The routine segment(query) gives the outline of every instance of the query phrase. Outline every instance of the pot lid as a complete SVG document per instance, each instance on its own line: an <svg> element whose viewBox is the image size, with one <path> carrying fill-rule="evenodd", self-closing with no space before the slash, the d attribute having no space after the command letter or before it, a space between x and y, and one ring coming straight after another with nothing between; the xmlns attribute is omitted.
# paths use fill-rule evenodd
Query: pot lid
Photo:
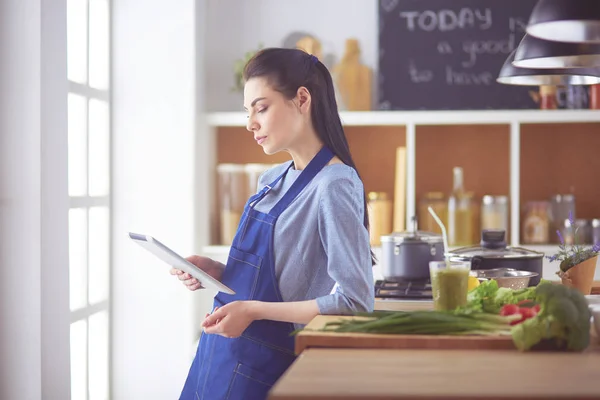
<svg viewBox="0 0 600 400"><path fill-rule="evenodd" d="M384 235L380 238L382 242L392 242L397 244L402 243L421 243L419 242L428 243L442 243L442 235L437 234L432 232L423 231L419 231L417 227L417 220L415 216L411 217L412 226L412 230L403 232L394 232L388 235Z"/></svg>
<svg viewBox="0 0 600 400"><path fill-rule="evenodd" d="M442 243L442 236L438 234L432 232L422 231L415 231L413 232L395 232L388 235L381 236L381 242L392 242L396 243L411 242Z"/></svg>
<svg viewBox="0 0 600 400"><path fill-rule="evenodd" d="M489 258L542 258L545 254L520 247L513 247L507 246L505 239L505 230L484 230L482 233L482 238L479 246L472 246L460 248L450 252L450 257L457 257L465 259L470 259L474 257Z"/></svg>

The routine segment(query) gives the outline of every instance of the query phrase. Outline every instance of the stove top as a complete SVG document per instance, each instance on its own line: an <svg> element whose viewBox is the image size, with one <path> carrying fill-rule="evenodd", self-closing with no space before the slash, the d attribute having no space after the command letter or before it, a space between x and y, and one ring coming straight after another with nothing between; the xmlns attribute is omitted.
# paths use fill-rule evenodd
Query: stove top
<svg viewBox="0 0 600 400"><path fill-rule="evenodd" d="M375 298L400 299L421 299L432 300L432 294L431 285L429 280L423 281L393 281L377 280L375 283Z"/></svg>

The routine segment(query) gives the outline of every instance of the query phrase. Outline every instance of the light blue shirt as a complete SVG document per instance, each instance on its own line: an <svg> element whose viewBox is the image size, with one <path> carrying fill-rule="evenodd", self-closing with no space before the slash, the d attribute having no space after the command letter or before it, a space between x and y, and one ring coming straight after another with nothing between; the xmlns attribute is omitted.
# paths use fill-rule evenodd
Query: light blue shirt
<svg viewBox="0 0 600 400"><path fill-rule="evenodd" d="M349 314L359 311L372 311L374 307L374 283L368 230L364 227L363 184L353 168L341 163L325 166L312 180L281 215L276 222L273 248L276 274L283 300L288 302L316 299L321 314ZM266 213L278 202L302 172L291 167L285 176L255 207L258 211ZM259 179L258 190L272 182L290 165L286 162L269 169ZM337 282L336 290L332 291Z"/></svg>

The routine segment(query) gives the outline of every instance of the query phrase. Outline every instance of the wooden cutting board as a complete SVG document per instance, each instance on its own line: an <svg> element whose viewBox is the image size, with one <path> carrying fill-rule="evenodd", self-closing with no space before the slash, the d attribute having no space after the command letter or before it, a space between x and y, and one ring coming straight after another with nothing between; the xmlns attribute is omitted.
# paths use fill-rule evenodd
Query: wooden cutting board
<svg viewBox="0 0 600 400"><path fill-rule="evenodd" d="M463 336L441 335L405 335L383 334L349 333L343 333L315 331L324 327L327 322L335 321L341 319L356 318L343 316L318 315L296 337L295 344L295 351L297 355L308 348L352 348L375 349L465 349L516 350L511 336Z"/></svg>

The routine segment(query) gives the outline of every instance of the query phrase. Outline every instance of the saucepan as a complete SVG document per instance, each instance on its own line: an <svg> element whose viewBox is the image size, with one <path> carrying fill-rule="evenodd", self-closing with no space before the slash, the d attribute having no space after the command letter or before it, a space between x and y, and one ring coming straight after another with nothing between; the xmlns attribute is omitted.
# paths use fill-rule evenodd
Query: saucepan
<svg viewBox="0 0 600 400"><path fill-rule="evenodd" d="M412 222L412 231L402 232L396 232L389 235L385 235L381 236L382 249L381 266L382 274L385 280L390 281L401 281L412 280L417 281L429 279L429 261L442 261L444 257L444 253L442 236L433 232L418 231L416 219L414 216Z"/></svg>

